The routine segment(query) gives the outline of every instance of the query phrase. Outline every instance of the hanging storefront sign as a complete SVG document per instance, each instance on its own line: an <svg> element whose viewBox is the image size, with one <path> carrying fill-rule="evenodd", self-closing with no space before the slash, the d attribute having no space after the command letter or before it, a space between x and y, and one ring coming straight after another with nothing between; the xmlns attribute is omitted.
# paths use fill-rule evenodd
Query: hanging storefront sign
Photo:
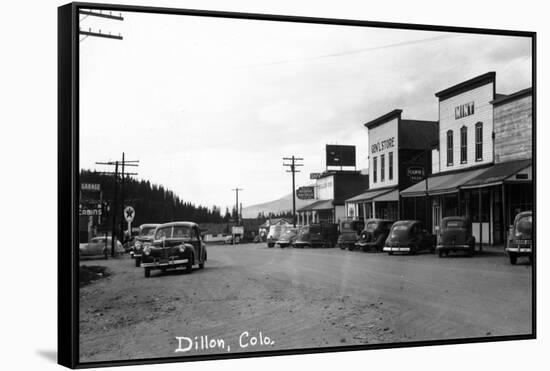
<svg viewBox="0 0 550 371"><path fill-rule="evenodd" d="M100 184L90 183L82 183L81 186L81 190L84 191L100 191Z"/></svg>
<svg viewBox="0 0 550 371"><path fill-rule="evenodd" d="M310 186L308 187L301 187L296 190L296 195L298 199L305 200L314 199L314 187Z"/></svg>
<svg viewBox="0 0 550 371"><path fill-rule="evenodd" d="M424 179L425 175L425 172L423 167L419 166L412 166L407 169L407 175L409 179L412 183L416 183Z"/></svg>

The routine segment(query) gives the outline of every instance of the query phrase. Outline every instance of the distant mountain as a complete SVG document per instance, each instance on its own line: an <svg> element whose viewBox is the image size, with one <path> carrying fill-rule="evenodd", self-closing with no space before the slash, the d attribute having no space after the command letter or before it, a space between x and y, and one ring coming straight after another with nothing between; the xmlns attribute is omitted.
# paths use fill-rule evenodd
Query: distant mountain
<svg viewBox="0 0 550 371"><path fill-rule="evenodd" d="M292 192L276 200L250 206L243 207L242 212L243 218L253 218L257 217L260 212L263 212L266 216L271 212L275 214L292 211ZM296 208L297 210L302 207L312 203L317 200L301 200L296 197Z"/></svg>

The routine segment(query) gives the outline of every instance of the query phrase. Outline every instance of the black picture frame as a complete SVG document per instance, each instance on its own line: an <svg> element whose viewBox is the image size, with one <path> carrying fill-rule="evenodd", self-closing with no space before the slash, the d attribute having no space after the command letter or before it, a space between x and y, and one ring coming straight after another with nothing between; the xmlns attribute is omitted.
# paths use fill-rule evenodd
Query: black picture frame
<svg viewBox="0 0 550 371"><path fill-rule="evenodd" d="M498 336L382 344L337 346L328 348L314 348L255 352L232 354L198 355L175 357L109 361L83 363L79 362L79 345L78 338L79 318L78 303L79 297L78 272L79 260L77 250L66 247L78 245L79 135L79 60L78 17L80 8L90 9L206 17L283 22L290 22L413 30L433 31L526 37L532 39L533 153L536 153L536 116L537 108L536 65L536 32L498 29L477 28L371 21L231 12L93 3L77 2L58 7L58 303L58 363L69 368L81 368L180 362L317 353L455 344L537 339L536 287L537 265L536 250L532 266L532 333L526 335ZM536 171L533 171L533 212L536 217ZM536 223L534 223L534 244L536 245ZM533 166L536 170L536 156L533 156Z"/></svg>

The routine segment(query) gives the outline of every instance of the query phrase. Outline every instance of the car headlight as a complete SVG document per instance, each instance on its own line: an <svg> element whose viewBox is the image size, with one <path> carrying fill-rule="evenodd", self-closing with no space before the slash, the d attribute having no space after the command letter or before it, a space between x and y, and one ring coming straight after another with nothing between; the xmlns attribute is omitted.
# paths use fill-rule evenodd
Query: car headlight
<svg viewBox="0 0 550 371"><path fill-rule="evenodd" d="M145 248L143 250L143 254L145 255L149 255L151 252L151 247L149 246L145 246Z"/></svg>
<svg viewBox="0 0 550 371"><path fill-rule="evenodd" d="M142 243L139 241L138 240L135 244L135 248L137 249L141 249L142 247Z"/></svg>
<svg viewBox="0 0 550 371"><path fill-rule="evenodd" d="M185 246L181 245L179 248L179 250L182 254L185 250Z"/></svg>

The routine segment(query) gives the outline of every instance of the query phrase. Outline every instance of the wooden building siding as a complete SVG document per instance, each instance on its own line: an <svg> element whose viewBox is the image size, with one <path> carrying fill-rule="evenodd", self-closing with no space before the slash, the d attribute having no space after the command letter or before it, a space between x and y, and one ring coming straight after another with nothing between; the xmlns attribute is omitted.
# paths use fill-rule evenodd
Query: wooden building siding
<svg viewBox="0 0 550 371"><path fill-rule="evenodd" d="M528 95L521 98L497 105L494 108L495 153L495 163L532 158L532 96Z"/></svg>
<svg viewBox="0 0 550 371"><path fill-rule="evenodd" d="M441 172L461 169L465 169L470 167L493 162L493 142L492 138L493 126L493 107L490 102L494 99L494 85L492 82L439 102L440 107L439 134L440 165L439 167ZM481 161L476 161L475 148L475 126L477 122L483 122L483 153ZM461 163L460 150L460 130L462 126L467 126L467 163ZM474 114L457 119L455 119L455 107L470 103L474 101ZM448 130L453 130L453 162L452 166L448 166L447 161L447 134Z"/></svg>

